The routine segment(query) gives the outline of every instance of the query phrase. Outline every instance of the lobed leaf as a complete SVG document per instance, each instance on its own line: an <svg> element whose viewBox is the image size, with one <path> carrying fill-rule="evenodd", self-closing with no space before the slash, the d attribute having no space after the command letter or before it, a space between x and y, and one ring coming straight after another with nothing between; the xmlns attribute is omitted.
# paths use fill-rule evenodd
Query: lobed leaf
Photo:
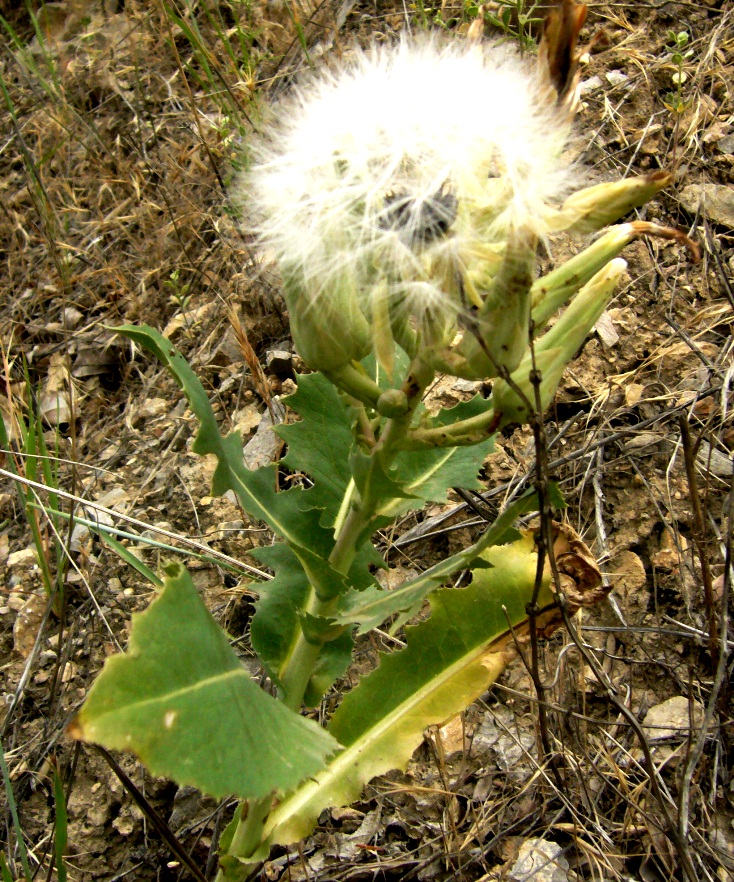
<svg viewBox="0 0 734 882"><path fill-rule="evenodd" d="M334 738L313 722L293 712L260 689L250 677L199 596L189 574L178 562L165 568L167 574L163 590L145 612L134 615L128 652L109 658L69 730L72 737L135 753L151 772L197 788L220 799L233 793L242 798L262 799L275 790L287 792L325 766L327 758L339 748Z"/></svg>
<svg viewBox="0 0 734 882"><path fill-rule="evenodd" d="M217 457L218 463L213 479L212 494L218 496L232 489L246 512L253 517L266 523L282 538L295 548L308 548L312 552L326 559L333 545L331 533L319 524L318 512L311 517L305 515L299 504L302 492L298 487L283 493L276 492L277 471L271 466L250 472L243 463L242 440L238 431L224 437L220 434L214 414L204 388L184 358L166 338L148 325L134 326L126 325L113 329L138 343L156 356L170 371L181 387L199 423L199 428L192 450L201 455L212 454Z"/></svg>
<svg viewBox="0 0 734 882"><path fill-rule="evenodd" d="M302 417L301 421L291 425L276 427L275 432L288 443L288 452L282 461L290 470L306 472L315 484L301 494L300 504L303 509L314 508L324 511L321 524L332 528L351 477L349 459L352 442L351 418L348 409L333 384L320 373L299 376L297 390L285 400L288 406Z"/></svg>
<svg viewBox="0 0 734 882"><path fill-rule="evenodd" d="M537 510L538 500L535 491L529 491L508 507L473 545L445 559L414 578L406 581L398 588L389 591L377 588L369 588L363 593L346 595L336 618L337 623L359 625L357 634L363 634L381 624L393 615L399 614L397 625L401 626L418 612L427 596L454 574L461 570L482 564L481 554L487 549L519 538L519 534L513 527L514 522L521 516ZM550 498L560 508L564 503L553 484Z"/></svg>
<svg viewBox="0 0 734 882"><path fill-rule="evenodd" d="M382 508L380 513L391 517L422 505L426 502L445 502L447 491L452 487L457 486L467 489L480 489L478 471L487 455L493 450L493 439L489 438L484 442L469 446L447 447L415 451L402 450L396 459L396 468L390 475L403 489L408 501L400 500L390 502ZM477 395L471 400L440 411L430 422L431 427L449 426L457 422L475 417L491 409L491 403Z"/></svg>

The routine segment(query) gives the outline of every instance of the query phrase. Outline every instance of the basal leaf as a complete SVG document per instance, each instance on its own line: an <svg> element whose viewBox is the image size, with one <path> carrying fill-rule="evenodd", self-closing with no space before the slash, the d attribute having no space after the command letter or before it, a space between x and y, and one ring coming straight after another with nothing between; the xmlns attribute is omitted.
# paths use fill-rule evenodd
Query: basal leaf
<svg viewBox="0 0 734 882"><path fill-rule="evenodd" d="M337 742L319 726L293 712L258 688L230 647L227 639L200 599L189 574L179 563L168 566L164 589L145 612L134 615L128 652L109 658L69 730L73 737L115 749L133 751L151 772L197 788L218 798L234 793L241 798L262 798L275 790L287 792L325 766L327 758L339 748Z"/></svg>
<svg viewBox="0 0 734 882"><path fill-rule="evenodd" d="M408 644L406 650L382 657L380 666L348 694L329 725L329 730L345 747L314 780L305 783L274 810L264 832L275 843L287 844L307 835L324 807L347 804L357 799L366 781L393 768L404 768L429 725L439 724L457 714L480 695L502 672L508 661L507 647L511 639L509 624L517 630L527 618L525 607L532 596L535 577L536 555L532 536L527 536L508 546L492 548L485 554L493 567L482 569L466 589L444 589L431 595L431 618L407 630ZM541 607L552 605L553 597L546 583L539 599Z"/></svg>

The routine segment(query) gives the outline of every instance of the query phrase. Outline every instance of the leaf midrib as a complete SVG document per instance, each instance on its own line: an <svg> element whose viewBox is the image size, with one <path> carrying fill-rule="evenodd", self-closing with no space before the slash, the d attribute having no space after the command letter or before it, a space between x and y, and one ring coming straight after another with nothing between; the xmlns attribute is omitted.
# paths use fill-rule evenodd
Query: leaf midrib
<svg viewBox="0 0 734 882"><path fill-rule="evenodd" d="M335 758L327 768L301 789L303 793L291 810L290 806L291 800L296 800L300 791L282 805L290 807L287 815L281 820L277 819L279 808L270 815L271 822L266 825L265 835L269 836L280 826L300 811L321 788L327 787L339 778L353 762L354 756L365 753L389 733L390 729L412 710L462 670L490 651L490 646L506 637L506 632L502 632L488 643L482 643L466 652L454 663L429 680L425 684L369 729Z"/></svg>

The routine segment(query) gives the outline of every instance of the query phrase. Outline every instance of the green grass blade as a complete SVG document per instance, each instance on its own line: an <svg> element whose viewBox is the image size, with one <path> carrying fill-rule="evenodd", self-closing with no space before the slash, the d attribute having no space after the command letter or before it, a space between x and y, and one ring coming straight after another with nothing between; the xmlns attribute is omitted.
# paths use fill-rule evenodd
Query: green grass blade
<svg viewBox="0 0 734 882"><path fill-rule="evenodd" d="M3 882L14 882L14 880L7 862L4 852L0 852L0 874Z"/></svg>
<svg viewBox="0 0 734 882"><path fill-rule="evenodd" d="M156 573L144 564L133 552L118 541L107 531L102 530L98 528L98 533L103 542L107 545L124 561L133 569L159 589L163 586L163 581L158 577Z"/></svg>
<svg viewBox="0 0 734 882"><path fill-rule="evenodd" d="M68 840L68 823L66 801L62 780L55 763L53 769L54 800L55 808L55 826L54 849L55 863L58 882L67 882L67 872L64 857Z"/></svg>
<svg viewBox="0 0 734 882"><path fill-rule="evenodd" d="M4 755L4 748L0 741L0 767L2 774L8 806L10 810L11 815L25 880L31 882L32 876L28 859L28 855L19 819L16 802L13 791L8 768Z"/></svg>

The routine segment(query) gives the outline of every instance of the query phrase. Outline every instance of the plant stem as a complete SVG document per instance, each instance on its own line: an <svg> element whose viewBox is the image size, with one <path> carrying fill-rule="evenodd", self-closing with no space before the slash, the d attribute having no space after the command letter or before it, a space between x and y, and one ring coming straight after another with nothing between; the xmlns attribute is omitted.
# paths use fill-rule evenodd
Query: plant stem
<svg viewBox="0 0 734 882"><path fill-rule="evenodd" d="M381 436L370 452L371 460L371 473L385 472L399 451L410 427L415 409L435 374L418 357L412 364L402 388L409 405L408 413L386 421ZM328 560L333 569L346 576L355 558L365 531L369 526L379 505L385 502L370 486L371 482L368 476L363 497L356 493L352 484L347 488L353 497L348 511L342 521L335 543ZM293 649L281 673L282 690L278 697L291 709L298 712L316 663L323 648L323 643L309 642L300 628ZM227 851L227 856L247 859L255 854L262 841L263 824L270 810L271 797L249 803L246 817L240 818ZM303 610L313 616L328 618L334 615L339 605L340 596L324 600L320 599L313 588ZM241 876L220 869L215 882L229 882ZM246 864L242 863L243 879L246 872Z"/></svg>
<svg viewBox="0 0 734 882"><path fill-rule="evenodd" d="M407 433L401 444L402 449L409 450L417 450L464 446L473 446L485 440L497 431L502 416L490 408L483 413L456 422L450 425L415 429Z"/></svg>
<svg viewBox="0 0 734 882"><path fill-rule="evenodd" d="M399 451L411 424L414 412L434 375L432 370L417 357L413 362L401 390L405 394L408 405L408 412L398 417L386 420L382 434L370 453L373 474L379 468L386 471ZM347 491L353 494L352 504L342 523L334 546L328 560L335 571L347 575L357 553L360 541L379 507L385 500L371 490L369 476L362 496L355 492L351 484ZM294 647L281 674L284 703L293 710L300 710L304 694L323 645L307 641L302 629L297 636ZM321 601L312 588L304 610L313 616L328 618L334 615L339 605L339 596Z"/></svg>
<svg viewBox="0 0 734 882"><path fill-rule="evenodd" d="M261 842L263 828L272 806L272 796L270 795L259 800L250 800L239 804L236 811L241 815L227 851L227 856L240 857L248 857L254 854ZM225 876L225 872L220 866L214 882L229 882L234 879L246 877L252 869L243 864L241 874L236 875L229 873ZM246 807L247 813L243 819L242 814Z"/></svg>
<svg viewBox="0 0 734 882"><path fill-rule="evenodd" d="M308 641L300 629L293 649L281 677L283 687L283 702L290 708L296 711L300 709L306 689L323 646L324 645ZM369 523L372 514L358 507L352 507L347 515L329 560L335 570L346 576L357 552L357 540ZM315 592L312 588L304 611L315 617L329 618L337 611L339 596L325 601L318 598Z"/></svg>

